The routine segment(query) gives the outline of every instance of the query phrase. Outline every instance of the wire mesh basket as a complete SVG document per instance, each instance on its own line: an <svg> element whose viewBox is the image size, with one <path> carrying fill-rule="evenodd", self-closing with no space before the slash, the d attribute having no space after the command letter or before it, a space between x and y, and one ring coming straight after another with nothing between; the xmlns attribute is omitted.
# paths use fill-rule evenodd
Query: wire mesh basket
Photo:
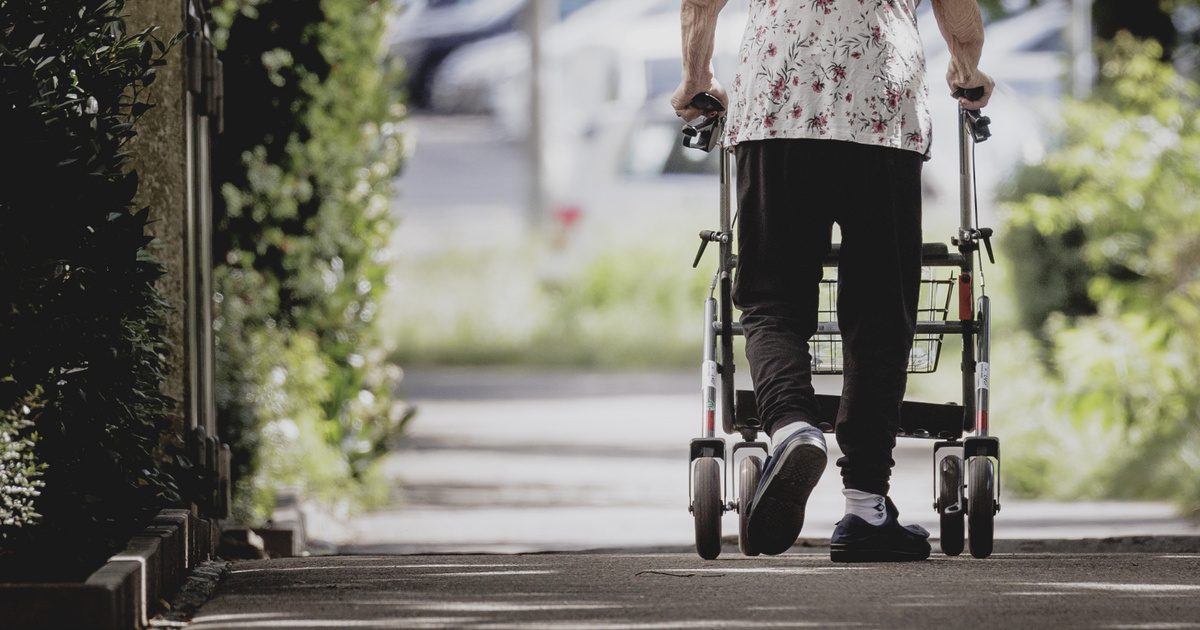
<svg viewBox="0 0 1200 630"><path fill-rule="evenodd" d="M956 275L953 269L945 270L945 277L938 277L938 269L923 266L917 321L947 321ZM843 341L839 333L823 333L819 330L809 341L813 374L841 374L844 368ZM920 333L915 336L907 367L908 373L931 373L937 371L944 335L940 333ZM836 270L827 269L826 273L836 277L821 280L818 319L823 330L830 324L837 324L837 287Z"/></svg>

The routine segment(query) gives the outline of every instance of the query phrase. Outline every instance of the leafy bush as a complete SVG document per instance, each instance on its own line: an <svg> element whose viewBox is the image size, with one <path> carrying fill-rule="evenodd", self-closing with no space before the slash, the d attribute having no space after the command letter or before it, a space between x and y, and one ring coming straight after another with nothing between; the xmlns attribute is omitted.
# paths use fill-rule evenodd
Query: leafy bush
<svg viewBox="0 0 1200 630"><path fill-rule="evenodd" d="M40 477L45 468L45 464L38 464L34 451L37 440L36 432L27 433L35 424L28 418L35 411L25 403L36 403L41 391L35 390L18 409L0 412L0 536L4 536L12 528L33 525L39 517L34 508L34 502L44 484Z"/></svg>
<svg viewBox="0 0 1200 630"><path fill-rule="evenodd" d="M38 569L68 576L104 559L160 506L181 500L171 471L187 466L164 435L172 402L159 391L169 350L163 326L168 307L154 286L164 269L146 253L148 208L132 208L139 179L128 167L126 145L135 134L135 121L150 106L140 99L141 90L152 82L165 47L146 31L129 34L121 17L124 0L89 0L67 3L44 0L0 1L0 103L0 133L4 139L5 159L0 171L0 326L0 430L5 448L2 477L15 481L16 491L4 490L4 503L16 511L0 525L0 555L7 573L35 579ZM24 558L38 559L22 567Z"/></svg>
<svg viewBox="0 0 1200 630"><path fill-rule="evenodd" d="M1068 426L1037 426L1040 437L1026 436L1037 447L1012 449L1024 470L1042 473L1022 476L1021 484L1029 491L1148 498L1171 497L1192 508L1200 508L1200 391L1195 378L1200 355L1200 179L1200 85L1177 74L1161 57L1160 45L1123 35L1116 39L1101 68L1103 81L1093 98L1067 107L1064 143L1039 168L1054 181L1055 195L1025 190L1010 207L1016 224L1053 243L1069 238L1079 243L1075 249L1055 252L1086 279L1086 293L1096 313L1075 317L1062 305L1046 319L1045 337L1050 340L1050 362L1041 383L1027 389L1030 407L1051 408L1070 421Z"/></svg>
<svg viewBox="0 0 1200 630"><path fill-rule="evenodd" d="M396 342L395 358L404 363L479 365L484 364L513 364L616 368L681 368L695 365L701 342L701 309L711 278L712 253L698 270L688 264L695 249L694 226L685 224L655 227L655 240L630 243L627 233L599 252L588 250L569 260L550 257L531 239L481 248L399 256L394 287L384 310L384 329ZM427 286L438 286L436 293L423 290Z"/></svg>
<svg viewBox="0 0 1200 630"><path fill-rule="evenodd" d="M215 279L220 302L217 315L218 403L224 439L233 446L241 496L238 513L241 518L262 519L269 511L274 488L299 484L315 495L328 494L315 486L353 488L411 414L392 396L401 372L388 362L374 321L389 265L384 253L392 232L390 184L400 160L398 79L383 66L381 43L389 4L364 0L228 0L216 8L227 85L225 134L214 155L214 176L219 188L215 212L214 260L219 261ZM286 435L299 430L295 451L259 438L260 433ZM289 391L286 405L269 402L278 391ZM282 448L295 460L285 464L274 460Z"/></svg>

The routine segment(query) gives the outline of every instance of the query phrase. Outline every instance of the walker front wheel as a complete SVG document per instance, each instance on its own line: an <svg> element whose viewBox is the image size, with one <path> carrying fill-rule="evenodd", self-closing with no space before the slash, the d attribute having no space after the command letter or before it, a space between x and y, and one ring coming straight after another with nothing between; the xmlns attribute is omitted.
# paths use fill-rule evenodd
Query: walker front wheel
<svg viewBox="0 0 1200 630"><path fill-rule="evenodd" d="M938 510L940 517L940 545L944 555L953 556L960 555L964 548L964 518L962 489L963 485L963 466L961 457L950 455L941 460L939 473L940 483L938 502Z"/></svg>
<svg viewBox="0 0 1200 630"><path fill-rule="evenodd" d="M969 480L968 485L968 542L971 554L976 558L987 558L993 551L995 505L994 474L994 465L990 458L981 456L968 459Z"/></svg>
<svg viewBox="0 0 1200 630"><path fill-rule="evenodd" d="M695 461L693 472L693 504L692 508L695 525L695 541L697 553L703 558L709 560L717 558L721 550L721 531L722 501L720 467L717 458L703 457Z"/></svg>
<svg viewBox="0 0 1200 630"><path fill-rule="evenodd" d="M741 461L739 473L739 498L738 502L739 524L739 547L742 553L747 556L756 556L760 553L753 548L748 536L748 530L750 507L761 476L761 459L756 456L750 456Z"/></svg>

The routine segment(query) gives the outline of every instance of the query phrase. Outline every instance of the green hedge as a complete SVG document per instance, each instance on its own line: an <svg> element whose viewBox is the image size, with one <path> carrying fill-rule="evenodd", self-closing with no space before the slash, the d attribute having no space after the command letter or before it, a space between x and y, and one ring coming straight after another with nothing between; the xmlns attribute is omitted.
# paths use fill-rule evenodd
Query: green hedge
<svg viewBox="0 0 1200 630"><path fill-rule="evenodd" d="M8 0L0 4L0 135L4 140L4 160L0 168L0 451L5 459L0 467L0 578L72 577L104 559L158 508L182 500L174 476L188 465L163 432L170 425L171 401L159 391L169 351L164 328L167 306L154 286L164 269L146 253L148 209L132 207L139 181L128 165L127 143L135 136L137 119L149 106L140 99L141 90L152 82L165 47L147 32L129 33L121 17L124 0Z"/></svg>
<svg viewBox="0 0 1200 630"><path fill-rule="evenodd" d="M386 361L386 349L374 323L388 268L387 249L392 230L390 184L401 158L399 80L383 64L382 41L389 4L364 0L229 0L216 9L226 86L226 127L214 154L214 176L218 186L214 244L217 292L218 406L223 435L235 451L238 517L253 521L267 517L276 491L291 487L308 496L362 502L364 480L374 462L411 414L393 395L401 372Z"/></svg>
<svg viewBox="0 0 1200 630"><path fill-rule="evenodd" d="M1069 241L1072 246L1043 252L1024 265L1063 265L1086 294L1093 313L1071 312L1069 303L1045 303L1046 317L1030 319L1049 344L1047 367L1026 372L1031 381L1025 390L1028 432L1018 447L1008 449L1015 456L1016 486L1030 492L1071 496L1115 496L1135 498L1171 498L1192 509L1200 509L1200 391L1196 378L1200 358L1200 132L1200 86L1161 61L1161 46L1122 34L1105 53L1101 85L1090 100L1068 104L1063 144L1036 168L1052 186L1019 191L1010 207L1015 227L1053 244ZM1015 296L1017 300L1037 299L1036 290L1027 286ZM1049 417L1063 418L1059 423L1044 422Z"/></svg>

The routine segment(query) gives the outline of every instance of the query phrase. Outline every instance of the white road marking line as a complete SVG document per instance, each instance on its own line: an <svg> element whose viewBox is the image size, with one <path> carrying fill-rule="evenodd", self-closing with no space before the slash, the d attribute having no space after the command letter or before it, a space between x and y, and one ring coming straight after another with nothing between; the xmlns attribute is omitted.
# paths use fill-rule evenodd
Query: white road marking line
<svg viewBox="0 0 1200 630"><path fill-rule="evenodd" d="M1051 587L1092 591L1124 592L1139 593L1200 591L1200 585L1192 584L1162 584L1128 583L1076 582L1048 582L1030 583L1019 583L1024 586Z"/></svg>
<svg viewBox="0 0 1200 630"><path fill-rule="evenodd" d="M551 570L511 570L509 571L477 571L451 572L429 573L421 574L422 577L455 577L478 576L522 575L540 575L555 574L559 571Z"/></svg>
<svg viewBox="0 0 1200 630"><path fill-rule="evenodd" d="M1116 624L1102 626L1106 628L1128 630L1178 630L1200 628L1200 623L1188 622L1146 622L1144 623Z"/></svg>
<svg viewBox="0 0 1200 630"><path fill-rule="evenodd" d="M347 565L325 566L275 567L254 568L233 570L230 574L236 574L262 572L279 572L302 571L331 570L346 570L350 571L372 569L400 569L409 568L414 569L437 568L461 568L476 567L493 568L527 566L543 566L539 564L518 564L514 563L492 564L447 563L439 564L400 564L378 565Z"/></svg>
<svg viewBox="0 0 1200 630"><path fill-rule="evenodd" d="M677 574L686 573L756 573L779 574L813 574L854 570L864 570L868 567L732 567L726 568L705 567L701 568L662 568L650 570L659 573Z"/></svg>
<svg viewBox="0 0 1200 630"><path fill-rule="evenodd" d="M533 604L528 604L509 602L480 602L459 601L455 602L392 602L394 605L414 610L456 612L533 612L587 610L603 610L608 609L638 607L622 604L589 603ZM348 601L349 604L388 604L384 601L377 602L365 601Z"/></svg>
<svg viewBox="0 0 1200 630"><path fill-rule="evenodd" d="M367 627L374 628L460 628L480 620L478 617L419 617L415 618L392 618L364 620L340 619L302 619L298 618L242 621L230 625L209 621L193 621L191 625L199 630L223 628L286 628L290 629Z"/></svg>
<svg viewBox="0 0 1200 630"><path fill-rule="evenodd" d="M1039 591L1015 591L1013 592L1004 592L996 593L997 595L1008 596L1075 596L1089 594L1083 592Z"/></svg>
<svg viewBox="0 0 1200 630"><path fill-rule="evenodd" d="M482 630L648 630L730 628L808 628L858 627L864 625L857 623L782 621L778 622L740 620L690 620L651 622L609 621L568 621L493 623L478 624L472 627Z"/></svg>

